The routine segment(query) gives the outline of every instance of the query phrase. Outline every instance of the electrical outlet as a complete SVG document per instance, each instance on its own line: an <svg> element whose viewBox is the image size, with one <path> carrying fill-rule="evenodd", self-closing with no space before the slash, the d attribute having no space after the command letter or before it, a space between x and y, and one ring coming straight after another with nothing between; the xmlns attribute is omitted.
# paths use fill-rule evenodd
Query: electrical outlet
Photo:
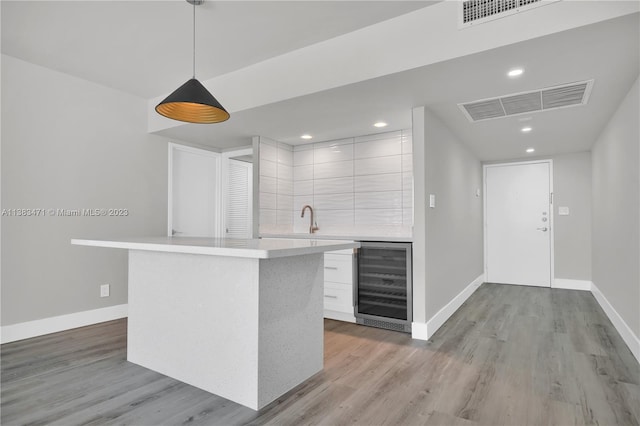
<svg viewBox="0 0 640 426"><path fill-rule="evenodd" d="M110 286L109 284L105 284L100 286L100 297L109 297L110 295Z"/></svg>

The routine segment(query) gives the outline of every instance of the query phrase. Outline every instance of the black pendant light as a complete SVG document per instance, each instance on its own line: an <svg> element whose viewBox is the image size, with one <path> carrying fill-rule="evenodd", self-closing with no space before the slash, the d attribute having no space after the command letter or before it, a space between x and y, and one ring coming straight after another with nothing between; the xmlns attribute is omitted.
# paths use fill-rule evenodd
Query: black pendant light
<svg viewBox="0 0 640 426"><path fill-rule="evenodd" d="M156 106L155 110L160 114L171 119L192 123L209 124L223 122L229 119L230 115L220 103L215 98L195 77L195 6L202 4L204 0L185 0L189 3L193 5L193 77L177 89Z"/></svg>

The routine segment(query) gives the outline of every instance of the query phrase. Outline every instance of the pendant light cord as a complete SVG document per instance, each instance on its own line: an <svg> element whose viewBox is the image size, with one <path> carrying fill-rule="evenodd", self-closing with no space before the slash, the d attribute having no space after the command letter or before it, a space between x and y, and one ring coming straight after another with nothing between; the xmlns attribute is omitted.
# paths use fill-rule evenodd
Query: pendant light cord
<svg viewBox="0 0 640 426"><path fill-rule="evenodd" d="M194 0L193 5L193 77L195 80L196 53L196 3Z"/></svg>

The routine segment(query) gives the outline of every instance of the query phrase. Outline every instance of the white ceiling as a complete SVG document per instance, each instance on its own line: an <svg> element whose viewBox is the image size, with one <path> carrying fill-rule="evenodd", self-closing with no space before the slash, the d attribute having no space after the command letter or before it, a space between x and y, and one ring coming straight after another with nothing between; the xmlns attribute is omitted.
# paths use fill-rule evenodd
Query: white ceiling
<svg viewBox="0 0 640 426"><path fill-rule="evenodd" d="M184 0L74 1L3 1L2 6L2 52L20 59L146 98L151 98L169 92L192 76L192 61L193 7ZM328 39L392 18L435 3L430 1L206 1L196 8L197 77L201 81Z"/></svg>
<svg viewBox="0 0 640 426"><path fill-rule="evenodd" d="M639 74L640 28L639 14L620 18L412 70L236 113L230 121L215 126L187 125L162 131L163 135L196 143L224 148L249 144L251 135L265 135L277 140L293 144L307 143L298 138L305 132L314 135L312 142L380 132L371 125L380 119L389 123L388 131L411 127L411 107L426 105L483 161L524 157L526 147L534 147L538 156L589 150L602 129ZM594 87L587 105L473 123L469 122L457 107L458 103L531 90L595 78ZM524 66L525 72L519 79L509 79L505 73L514 66ZM519 132L524 123L534 128L528 135ZM530 117L526 123L518 121Z"/></svg>
<svg viewBox="0 0 640 426"><path fill-rule="evenodd" d="M228 122L215 125L185 125L161 131L161 135L195 144L223 149L250 144L251 136L261 135L292 144L301 143L300 134L310 133L319 141L380 132L371 125L378 120L388 121L390 130L411 127L411 107L426 105L483 161L524 157L525 147L535 147L537 156L589 150L601 130L639 74L639 15L631 15L428 66L235 113ZM149 98L169 91L190 76L190 7L179 1L94 2L2 2L2 52L25 60ZM367 1L345 2L259 2L208 2L197 10L204 20L216 24L198 28L207 34L199 37L198 76L202 80L407 12L432 2L389 2ZM459 103L589 79L596 79L588 105L532 114L527 122L534 130L527 135L518 131L523 124L518 116L470 124L457 107ZM517 79L507 79L505 71L515 66L525 67L525 74ZM188 34L176 39L175 32Z"/></svg>

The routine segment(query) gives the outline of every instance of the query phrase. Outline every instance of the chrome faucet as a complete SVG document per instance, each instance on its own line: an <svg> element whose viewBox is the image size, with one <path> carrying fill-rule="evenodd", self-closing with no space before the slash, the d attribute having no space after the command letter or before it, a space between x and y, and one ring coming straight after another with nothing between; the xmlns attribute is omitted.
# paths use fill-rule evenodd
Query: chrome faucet
<svg viewBox="0 0 640 426"><path fill-rule="evenodd" d="M314 214L313 209L310 205L306 205L302 207L301 217L304 218L305 210L308 208L310 212L310 220L309 233L311 234L318 230L317 223L314 224Z"/></svg>

